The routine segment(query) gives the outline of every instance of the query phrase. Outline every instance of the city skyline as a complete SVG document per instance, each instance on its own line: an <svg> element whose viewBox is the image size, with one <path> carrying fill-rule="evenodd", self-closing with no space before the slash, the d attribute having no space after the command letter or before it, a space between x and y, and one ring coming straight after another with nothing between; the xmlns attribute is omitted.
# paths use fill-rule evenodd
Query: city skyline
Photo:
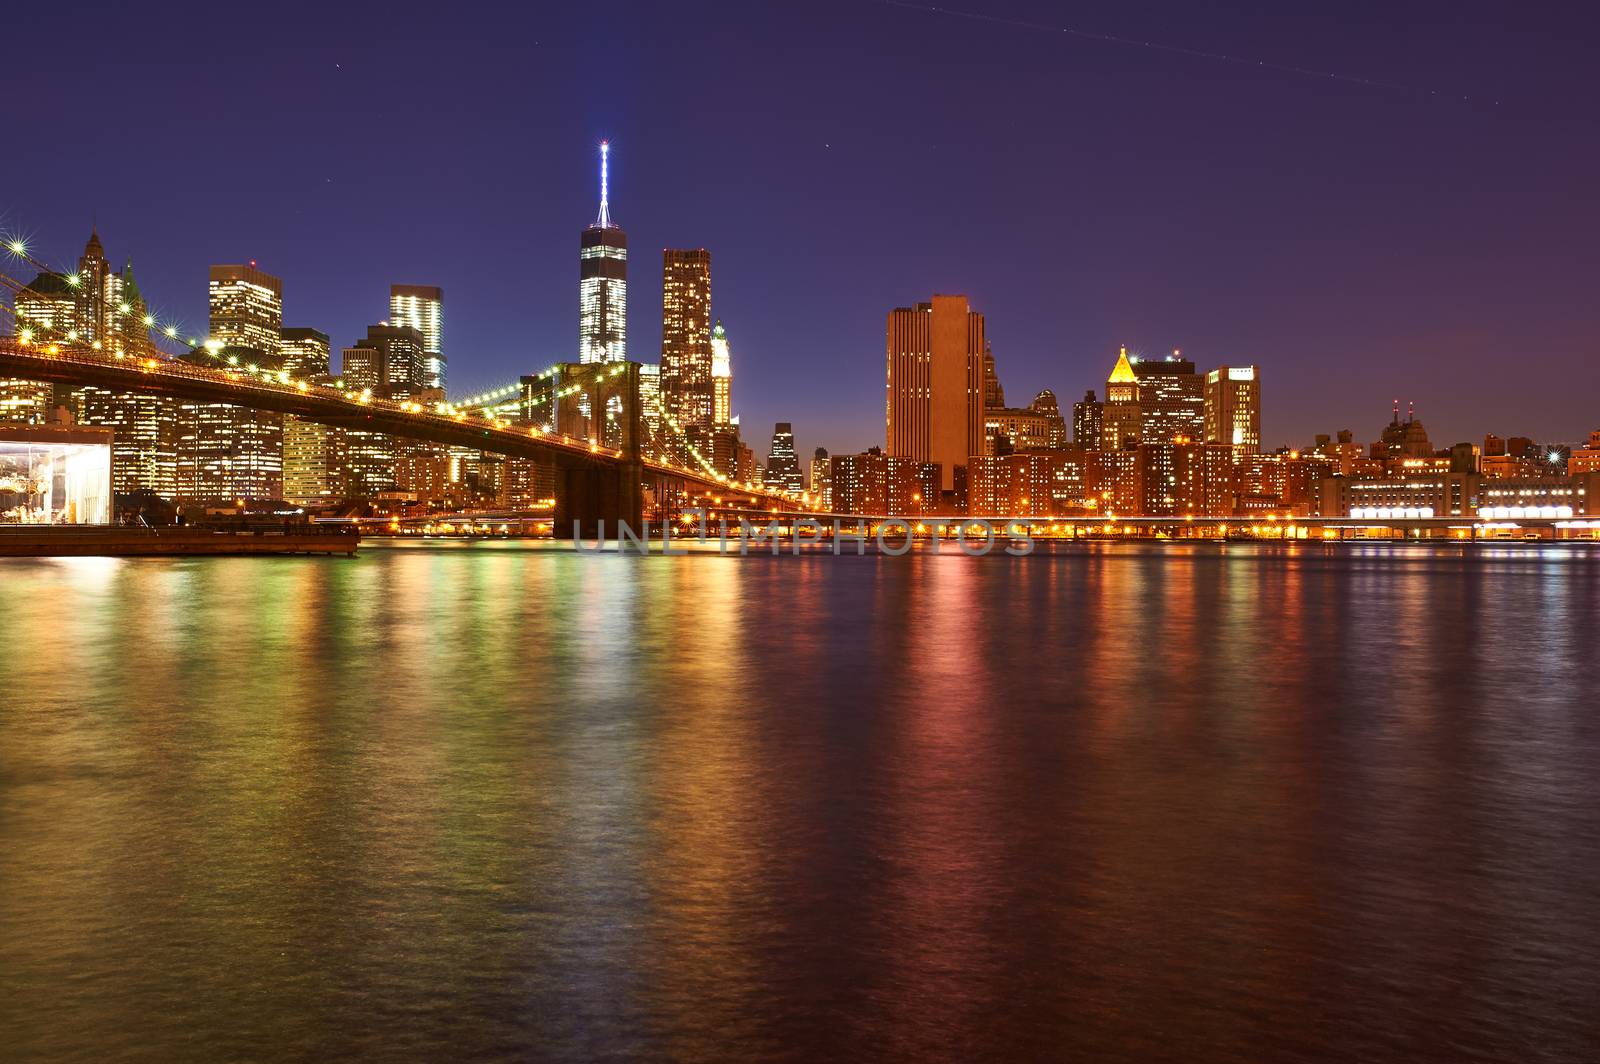
<svg viewBox="0 0 1600 1064"><path fill-rule="evenodd" d="M255 260L287 282L286 316L349 344L372 322L390 283L420 279L451 290L451 374L465 392L563 356L571 346L571 232L595 216L595 152L602 137L613 143L611 198L636 248L705 246L718 257L718 315L739 341L740 412L746 424L794 423L800 449L856 450L878 441L873 397L882 310L940 291L963 292L984 311L1009 390L1073 396L1102 377L1105 353L1120 344L1153 355L1178 347L1200 364L1270 364L1277 384L1262 435L1264 449L1347 427L1371 439L1393 397L1413 398L1439 439L1473 439L1484 430L1583 439L1589 417L1565 391L1494 383L1532 353L1559 376L1587 375L1594 321L1581 268L1584 198L1562 190L1583 178L1594 148L1578 144L1577 166L1528 167L1529 146L1572 108L1530 117L1578 76L1554 26L1526 45L1452 26L1460 61L1432 51L1407 69L1348 30L1318 41L1306 60L1408 85L1482 79L1468 59L1495 51L1501 111L1383 90L1202 66L1184 57L1048 40L1011 26L975 26L874 6L749 13L725 4L694 7L674 29L647 8L623 6L622 76L573 107L555 101L575 71L587 17L557 11L537 27L549 60L511 100L488 103L483 123L537 130L526 146L495 140L475 120L445 132L445 150L489 150L467 186L428 166L357 179L353 167L312 163L337 117L311 113L318 100L340 99L339 122L386 115L402 97L349 16L333 15L308 37L291 9L266 40L297 30L286 64L305 84L255 72L285 97L269 126L308 145L277 191L257 189L251 176L221 201L217 170L232 158L227 144L187 166L107 181L51 158L8 180L4 224L45 239L52 258L66 261L91 218L140 264L141 279L186 323L204 313L192 280L207 263ZM921 82L865 95L867 74L852 71L808 105L775 107L782 77L804 80L780 46L812 61L877 49L896 33L941 56L965 43L992 87L961 79L970 101L911 135L885 123L890 114L938 114L946 90ZM665 76L667 44L700 35L709 48L734 32L748 43L707 66L715 97L725 101L673 127L645 88ZM1308 47L1296 27L1201 26L1170 10L1161 26L1106 26L1202 43L1292 60ZM178 96L210 67L171 69L142 88L180 141L200 124ZM660 293L648 266L631 299L636 351L657 351ZM933 165L955 140L959 123L982 163L954 160L941 182L889 181L887 169ZM113 129L108 147L134 163L161 154L145 134ZM493 74L472 72L425 107L448 112ZM1200 112L1223 118L1214 144L1180 129ZM787 297L798 290L829 312L794 319ZM1012 114L997 102L1032 86L1044 100ZM110 61L110 35L86 42L85 62ZM439 43L440 71L461 75L459 51ZM416 201L442 196L437 212L409 225ZM703 145L703 165L683 165L686 139ZM30 10L22 21L45 33L55 15ZM1152 155L1133 166L1128 129ZM766 122L740 121L760 103L775 113ZM1060 109L1076 92L1100 110ZM869 231L875 255L850 254ZM249 75L259 61L249 53L233 60ZM867 102L856 115L841 106L851 94ZM206 31L178 25L198 47ZM129 19L131 40L153 32ZM1317 147L1332 136L1355 150Z"/></svg>

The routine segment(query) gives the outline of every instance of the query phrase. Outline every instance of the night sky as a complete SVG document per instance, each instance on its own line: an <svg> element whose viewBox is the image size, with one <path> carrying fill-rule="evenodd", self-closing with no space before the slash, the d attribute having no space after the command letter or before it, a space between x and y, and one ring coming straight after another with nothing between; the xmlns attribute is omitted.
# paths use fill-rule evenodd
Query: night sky
<svg viewBox="0 0 1600 1064"><path fill-rule="evenodd" d="M1019 406L1047 386L1067 405L1106 378L1119 343L1156 356L1178 347L1202 365L1253 361L1264 367L1265 444L1297 444L1344 427L1373 440L1394 397L1413 399L1437 446L1494 432L1570 441L1599 426L1600 76L1593 58L1600 21L1582 5L1132 2L957 4L1007 21L977 20L869 0L680 3L426 4L13 5L7 12L7 165L0 173L0 229L23 232L55 263L76 260L94 214L112 260L130 255L157 311L203 330L207 264L253 259L285 280L286 324L320 327L343 347L386 314L390 282L442 284L453 393L576 357L578 231L595 216L597 141L613 140L613 213L630 240L630 355L659 357L660 248L706 246L713 254L713 308L733 342L736 409L762 455L774 420L793 420L800 447L850 451L883 441L884 314L939 292L966 292L985 316L1009 402ZM1053 31L1048 25L1172 46L1160 49Z"/></svg>

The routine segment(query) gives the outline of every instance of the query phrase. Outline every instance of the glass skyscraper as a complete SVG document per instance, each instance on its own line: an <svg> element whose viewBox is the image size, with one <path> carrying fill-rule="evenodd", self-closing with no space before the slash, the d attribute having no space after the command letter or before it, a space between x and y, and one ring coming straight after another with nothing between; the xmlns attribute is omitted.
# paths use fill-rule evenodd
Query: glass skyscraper
<svg viewBox="0 0 1600 1064"><path fill-rule="evenodd" d="M624 231L610 220L608 200L608 142L601 142L601 192L599 213L595 222L583 230L580 245L580 363L621 362L626 359L626 275L627 243Z"/></svg>
<svg viewBox="0 0 1600 1064"><path fill-rule="evenodd" d="M442 352L442 289L436 286L391 284L389 324L415 328L424 337L424 353L422 387L430 389L447 389L447 358Z"/></svg>

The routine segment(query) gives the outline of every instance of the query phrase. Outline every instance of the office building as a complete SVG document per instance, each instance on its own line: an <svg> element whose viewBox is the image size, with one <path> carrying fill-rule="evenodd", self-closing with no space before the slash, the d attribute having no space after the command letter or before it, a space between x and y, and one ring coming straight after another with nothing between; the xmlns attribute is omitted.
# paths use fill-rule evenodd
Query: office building
<svg viewBox="0 0 1600 1064"><path fill-rule="evenodd" d="M986 408L984 414L985 454L993 455L1032 450L1057 449L1067 444L1066 427L1053 393L1046 389L1039 393L1028 408Z"/></svg>
<svg viewBox="0 0 1600 1064"><path fill-rule="evenodd" d="M889 456L940 467L939 493L955 495L969 457L985 453L983 420L985 329L984 316L971 310L965 295L935 295L931 302L892 310L887 317L886 449Z"/></svg>
<svg viewBox="0 0 1600 1064"><path fill-rule="evenodd" d="M177 399L140 393L123 393L91 386L77 389L74 394L77 422L85 426L109 429L112 433L112 472L115 491L120 494L150 492L167 499L176 498L178 486L178 426L184 405Z"/></svg>
<svg viewBox="0 0 1600 1064"><path fill-rule="evenodd" d="M648 440L660 441L662 437L660 375L660 365L656 363L641 363L639 370L639 385L641 416L645 424Z"/></svg>
<svg viewBox="0 0 1600 1064"><path fill-rule="evenodd" d="M627 244L625 232L612 221L609 211L609 143L601 142L600 203L596 221L584 229L580 239L580 318L579 363L612 362L626 360Z"/></svg>
<svg viewBox="0 0 1600 1064"><path fill-rule="evenodd" d="M1079 447L1088 450L1100 450L1102 435L1102 405L1093 389L1086 391L1084 399L1074 404L1073 413L1072 442Z"/></svg>
<svg viewBox="0 0 1600 1064"><path fill-rule="evenodd" d="M281 347L282 367L292 378L309 380L314 378L327 376L330 372L331 342L328 335L312 328L292 327L281 329Z"/></svg>
<svg viewBox="0 0 1600 1064"><path fill-rule="evenodd" d="M436 286L391 284L389 324L411 327L419 332L423 339L423 362L420 387L428 389L447 389L447 359L442 350L442 289Z"/></svg>
<svg viewBox="0 0 1600 1064"><path fill-rule="evenodd" d="M422 333L409 325L369 325L366 336L342 351L341 372L346 388L357 391L370 390L372 394L387 398L408 398L426 390L425 379L426 352Z"/></svg>
<svg viewBox="0 0 1600 1064"><path fill-rule="evenodd" d="M24 343L43 345L55 342L68 343L76 341L76 325L80 313L77 292L65 275L48 272L38 274L26 287L14 294L12 301L15 335ZM0 421L43 425L53 404L54 388L49 384L21 379L0 379Z"/></svg>
<svg viewBox="0 0 1600 1064"><path fill-rule="evenodd" d="M660 385L665 410L676 420L680 429L709 428L712 423L714 390L712 380L710 255L705 249L672 250L663 251L663 307Z"/></svg>
<svg viewBox="0 0 1600 1064"><path fill-rule="evenodd" d="M282 284L280 279L258 269L253 261L247 264L213 265L210 269L209 288L210 339L222 347L250 348L260 353L260 359L277 364L281 352L283 320Z"/></svg>
<svg viewBox="0 0 1600 1064"><path fill-rule="evenodd" d="M1122 346L1107 382L1106 399L1101 412L1101 449L1105 451L1123 451L1135 447L1142 439L1142 417L1139 380L1133 369L1126 347Z"/></svg>
<svg viewBox="0 0 1600 1064"><path fill-rule="evenodd" d="M108 334L108 324L112 317L112 305L108 303L108 279L112 276L97 229L93 229L80 258L74 283L79 293L79 312L76 328L80 342L92 344L98 342L104 343Z"/></svg>
<svg viewBox="0 0 1600 1064"><path fill-rule="evenodd" d="M832 508L831 475L831 464L828 452L819 446L814 452L809 471L809 491L814 501L819 508L826 511Z"/></svg>
<svg viewBox="0 0 1600 1064"><path fill-rule="evenodd" d="M769 488L799 494L804 488L802 473L795 448L791 423L781 422L775 425L765 470L765 485Z"/></svg>
<svg viewBox="0 0 1600 1064"><path fill-rule="evenodd" d="M1205 442L1229 444L1236 458L1260 452L1261 430L1260 370L1253 366L1223 366L1208 372L1205 379L1204 398Z"/></svg>
<svg viewBox="0 0 1600 1064"><path fill-rule="evenodd" d="M1195 371L1195 364L1174 351L1172 355L1160 360L1136 359L1130 364L1138 383L1138 400L1140 411L1140 442L1153 444L1201 441L1205 438L1204 381Z"/></svg>
<svg viewBox="0 0 1600 1064"><path fill-rule="evenodd" d="M298 506L313 507L331 505L346 497L346 461L343 429L285 415L283 451L283 499Z"/></svg>
<svg viewBox="0 0 1600 1064"><path fill-rule="evenodd" d="M732 423L731 394L732 371L731 366L731 353L726 334L721 321L717 320L711 333L711 371L713 390L712 425L725 426Z"/></svg>
<svg viewBox="0 0 1600 1064"><path fill-rule="evenodd" d="M185 400L179 402L176 429L176 498L184 502L202 504L235 504L241 500L274 500L282 498L284 414L221 403L202 403ZM214 356L257 366L268 372L282 368L280 357L265 358L257 348L223 347ZM215 364L213 354L204 351L187 353L180 358L204 366Z"/></svg>

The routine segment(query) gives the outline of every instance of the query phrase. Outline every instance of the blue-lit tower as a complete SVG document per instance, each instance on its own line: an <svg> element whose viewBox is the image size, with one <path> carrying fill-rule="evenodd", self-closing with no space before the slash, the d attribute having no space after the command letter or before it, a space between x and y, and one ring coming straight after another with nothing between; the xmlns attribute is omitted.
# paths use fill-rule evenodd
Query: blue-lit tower
<svg viewBox="0 0 1600 1064"><path fill-rule="evenodd" d="M608 193L609 143L602 140L600 147L600 204L597 220L582 232L580 255L580 362L621 362L626 359L626 270L627 246L625 232L613 223L609 214Z"/></svg>

